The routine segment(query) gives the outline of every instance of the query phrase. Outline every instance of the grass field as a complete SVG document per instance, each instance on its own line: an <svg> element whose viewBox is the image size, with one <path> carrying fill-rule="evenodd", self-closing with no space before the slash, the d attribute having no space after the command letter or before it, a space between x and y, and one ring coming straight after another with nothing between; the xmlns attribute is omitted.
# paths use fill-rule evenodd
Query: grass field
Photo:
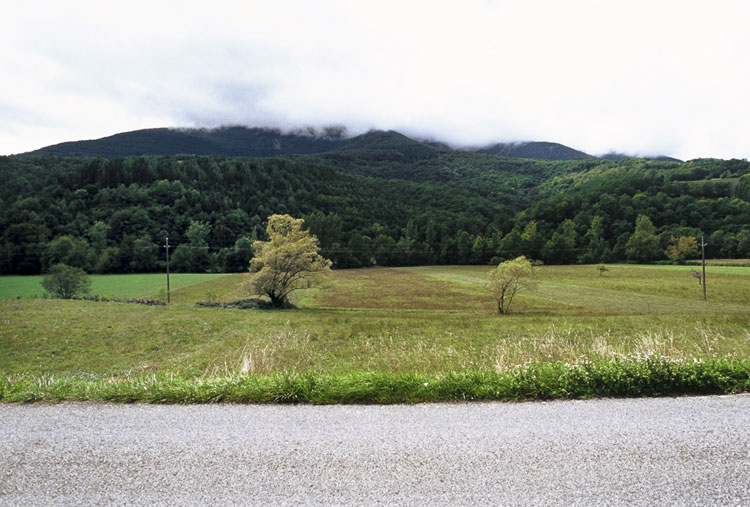
<svg viewBox="0 0 750 507"><path fill-rule="evenodd" d="M520 298L517 310L525 314L572 313L595 315L722 313L745 313L750 307L750 269L741 267L723 267L713 266L707 269L707 292L710 297L708 301L702 300L702 289L697 280L690 276L690 268L683 266L653 266L614 265L607 267L611 270L600 276L595 266L544 266L536 269L537 289ZM435 279L459 283L476 295L483 296L482 285L489 269L479 266L462 267L430 267L406 268L411 272L423 274Z"/></svg>
<svg viewBox="0 0 750 507"><path fill-rule="evenodd" d="M124 299L158 297L163 290L166 295L166 274L146 274L124 275L117 274L115 275L91 275L91 293L97 295ZM45 294L41 284L42 276L2 276L0 280L0 299L8 299L18 297L41 297ZM178 273L170 275L170 289L175 290L225 277L223 274L195 274Z"/></svg>
<svg viewBox="0 0 750 507"><path fill-rule="evenodd" d="M709 300L703 302L701 288L685 266L614 266L601 278L595 266L546 266L536 269L537 288L519 296L509 316L497 316L494 303L482 289L488 267L466 266L362 269L334 271L326 288L302 291L297 299L298 309L273 311L196 308L192 303L210 299L226 301L242 298L243 274L186 279L182 287L174 291L172 306L156 307L110 302L15 299L0 301L0 377L13 378L15 383L50 377L106 382L144 379L143 375L171 376L203 383L236 376L322 376L319 384L331 376L363 376L366 385L379 376L426 376L436 381L446 375L509 375L525 368L551 367L606 362L664 360L690 364L717 360L742 362L740 381L750 370L750 268L711 266L707 275ZM135 281L140 297L159 294L158 283L149 295L145 281ZM126 277L115 286L131 290Z"/></svg>

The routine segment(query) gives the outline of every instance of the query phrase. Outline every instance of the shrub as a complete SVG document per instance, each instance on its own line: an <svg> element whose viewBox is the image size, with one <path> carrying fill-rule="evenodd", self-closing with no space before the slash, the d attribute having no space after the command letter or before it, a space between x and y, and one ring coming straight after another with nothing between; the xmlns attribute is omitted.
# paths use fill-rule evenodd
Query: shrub
<svg viewBox="0 0 750 507"><path fill-rule="evenodd" d="M85 295L89 292L91 283L89 277L82 269L62 264L55 264L49 269L49 274L45 276L41 283L42 286L47 292L55 297L66 299L70 299L78 295Z"/></svg>

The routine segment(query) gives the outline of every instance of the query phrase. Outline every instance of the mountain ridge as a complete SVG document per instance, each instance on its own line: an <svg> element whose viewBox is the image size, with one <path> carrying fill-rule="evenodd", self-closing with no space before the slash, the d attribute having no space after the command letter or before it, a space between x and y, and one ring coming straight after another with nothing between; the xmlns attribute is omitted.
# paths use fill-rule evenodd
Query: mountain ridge
<svg viewBox="0 0 750 507"><path fill-rule="evenodd" d="M511 158L525 158L543 160L620 160L629 156L614 152L598 157L558 143L543 141L529 141L506 143L497 143L471 148L452 148L444 142L415 139L393 130L372 130L356 136L348 136L346 128L338 126L326 127L322 129L307 128L285 131L278 128L263 127L225 126L210 129L204 128L151 128L124 132L96 139L63 142L20 154L20 156L50 156L71 157L80 156L114 158L137 155L188 155L267 157L285 155L302 155L349 151L371 151L383 156L399 154L409 159L429 157L442 150L468 151ZM644 158L678 161L670 157L643 157Z"/></svg>
<svg viewBox="0 0 750 507"><path fill-rule="evenodd" d="M498 143L475 150L480 153L504 156L512 158L527 158L547 160L578 160L595 159L596 157L583 152L558 143L550 142L532 142L502 143Z"/></svg>

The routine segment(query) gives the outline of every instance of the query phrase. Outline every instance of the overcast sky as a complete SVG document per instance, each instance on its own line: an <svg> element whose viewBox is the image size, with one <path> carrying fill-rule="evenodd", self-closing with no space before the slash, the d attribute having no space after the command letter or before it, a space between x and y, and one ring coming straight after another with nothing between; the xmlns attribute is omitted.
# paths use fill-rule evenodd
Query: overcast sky
<svg viewBox="0 0 750 507"><path fill-rule="evenodd" d="M126 1L0 1L0 154L17 153L64 141L97 138L134 129L154 127L211 127L225 125L291 127L345 125L353 134L375 128L444 140L456 145L480 145L498 141L542 140L559 142L595 155L613 150L640 155L664 154L686 159L701 157L750 158L750 2L713 0L585 1L357 1Z"/></svg>

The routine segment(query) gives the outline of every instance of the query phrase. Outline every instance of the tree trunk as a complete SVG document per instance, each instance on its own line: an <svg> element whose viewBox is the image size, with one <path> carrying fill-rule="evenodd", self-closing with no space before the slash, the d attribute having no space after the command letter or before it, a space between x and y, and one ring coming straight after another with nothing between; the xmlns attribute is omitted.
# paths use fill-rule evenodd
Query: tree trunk
<svg viewBox="0 0 750 507"><path fill-rule="evenodd" d="M269 295L269 298L272 305L273 306L277 308L281 308L285 306L286 302L286 298L275 296L277 295Z"/></svg>

